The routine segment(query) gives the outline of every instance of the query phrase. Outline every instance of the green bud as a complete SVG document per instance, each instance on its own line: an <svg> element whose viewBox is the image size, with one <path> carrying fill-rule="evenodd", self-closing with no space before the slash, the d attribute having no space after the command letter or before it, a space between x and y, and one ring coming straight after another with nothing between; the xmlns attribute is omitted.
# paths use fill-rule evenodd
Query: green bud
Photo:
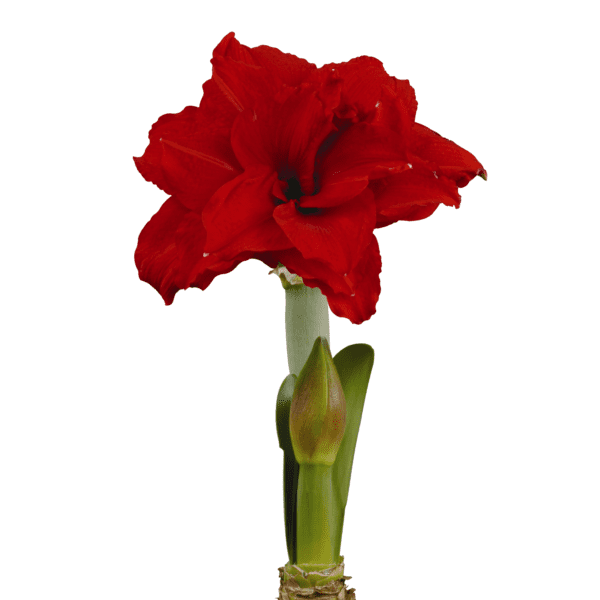
<svg viewBox="0 0 600 600"><path fill-rule="evenodd" d="M330 466L334 463L344 435L346 416L346 404L343 389L326 338L317 337L309 356L296 381L290 412L290 433L296 461L300 464L318 464Z"/></svg>

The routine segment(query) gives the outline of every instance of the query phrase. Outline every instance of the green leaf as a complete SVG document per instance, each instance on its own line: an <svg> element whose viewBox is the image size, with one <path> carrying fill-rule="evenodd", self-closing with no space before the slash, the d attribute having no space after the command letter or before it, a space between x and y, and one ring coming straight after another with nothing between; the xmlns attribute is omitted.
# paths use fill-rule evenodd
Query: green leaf
<svg viewBox="0 0 600 600"><path fill-rule="evenodd" d="M335 509L332 518L332 532L335 543L335 556L339 559L345 511L349 490L352 467L359 429L369 381L374 362L374 351L372 347L366 344L356 344L347 347L340 351L333 359L343 388L346 402L346 422L344 436L333 467L333 485L336 498Z"/></svg>
<svg viewBox="0 0 600 600"><path fill-rule="evenodd" d="M294 564L296 560L296 528L297 518L296 509L299 472L299 465L295 458L291 440L289 425L289 414L297 375L291 374L284 379L278 393L276 407L276 425L279 444L284 453L283 481L284 495L284 514L287 550L290 563Z"/></svg>

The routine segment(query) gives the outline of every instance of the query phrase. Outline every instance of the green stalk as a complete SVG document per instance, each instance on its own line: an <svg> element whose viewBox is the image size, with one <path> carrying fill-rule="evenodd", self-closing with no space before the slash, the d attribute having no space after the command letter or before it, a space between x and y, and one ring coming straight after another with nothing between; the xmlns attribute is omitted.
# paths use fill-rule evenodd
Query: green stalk
<svg viewBox="0 0 600 600"><path fill-rule="evenodd" d="M318 288L310 288L302 284L288 285L285 291L286 297L286 308L285 315L287 352L290 374L299 375L313 347L316 338L320 336L329 342L329 317L327 299Z"/></svg>
<svg viewBox="0 0 600 600"><path fill-rule="evenodd" d="M289 563L280 572L279 600L290 600L297 597L298 588L314 587L314 594L356 600L354 589L346 589L343 558L340 554L341 538L354 452L369 378L373 362L373 349L363 344L348 347L338 354L334 360L346 399L346 427L343 441L333 465L303 463L299 465L296 460L290 435L289 418L296 382L319 336L329 341L329 319L327 299L319 289L306 287L298 276L291 275L280 265L274 272L280 277L286 293L286 342L290 374L283 382L278 396L276 422L280 446L284 452L284 510Z"/></svg>
<svg viewBox="0 0 600 600"><path fill-rule="evenodd" d="M332 468L319 465L298 465L292 452L284 452L284 476L288 485L284 491L286 511L286 530L288 541L288 551L292 564L331 564L335 562L333 555L335 543L329 531L329 520L333 506ZM290 374L298 376L313 348L315 341L319 336L330 341L328 304L326 298L318 288L311 288L301 284L291 284L284 282L286 301L285 319L287 355ZM324 546L321 542L322 531L327 531L323 538Z"/></svg>
<svg viewBox="0 0 600 600"><path fill-rule="evenodd" d="M327 465L305 463L300 465L300 471L298 483L297 522L297 563L305 565L331 565L336 563L339 557L335 556L334 542L330 528L330 521L334 505L334 495L332 483L332 467Z"/></svg>

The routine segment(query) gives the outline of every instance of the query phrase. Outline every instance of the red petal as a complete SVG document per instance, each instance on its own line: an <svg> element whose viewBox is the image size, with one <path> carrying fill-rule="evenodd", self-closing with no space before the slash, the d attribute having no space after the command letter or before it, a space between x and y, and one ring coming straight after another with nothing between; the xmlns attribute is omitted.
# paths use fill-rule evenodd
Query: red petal
<svg viewBox="0 0 600 600"><path fill-rule="evenodd" d="M302 197L302 207L320 207L335 206L345 202L359 193L366 187L370 179L381 177L400 172L409 168L407 156L403 141L397 133L381 125L360 123L350 127L336 139L331 148L324 156L319 158L320 191L312 197Z"/></svg>
<svg viewBox="0 0 600 600"><path fill-rule="evenodd" d="M238 177L225 185L217 191L206 206L202 216L207 233L205 252L210 253L217 252L221 258L233 259L242 252L255 252L277 250L292 247L291 243L273 218L275 204L271 191L277 175L271 168L261 165L253 165Z"/></svg>
<svg viewBox="0 0 600 600"><path fill-rule="evenodd" d="M327 294L328 303L332 312L338 316L348 318L353 324L359 324L370 318L376 311L376 306L381 292L380 277L382 266L378 243L376 237L372 235L370 242L358 264L349 277L352 281L354 293L350 294Z"/></svg>
<svg viewBox="0 0 600 600"><path fill-rule="evenodd" d="M149 135L150 143L142 157L134 159L138 169L145 179L152 182L169 194L174 195L187 207L194 210L200 210L216 190L239 173L241 169L230 146L228 130L207 115L200 108L188 106L181 113L164 115L153 126Z"/></svg>
<svg viewBox="0 0 600 600"><path fill-rule="evenodd" d="M219 128L225 132L229 141L231 128L235 119L239 115L240 111L229 102L227 100L222 91L214 80L210 79L203 84L203 96L200 105L201 112L209 122L213 123L215 128Z"/></svg>
<svg viewBox="0 0 600 600"><path fill-rule="evenodd" d="M408 81L403 81L392 78L392 80L389 85L382 85L381 94L381 100L377 103L373 115L369 120L369 122L382 125L398 133L404 142L407 148L410 141L417 105L416 99L413 88L409 85Z"/></svg>
<svg viewBox="0 0 600 600"><path fill-rule="evenodd" d="M258 99L264 96L269 97L275 95L282 85L278 78L264 68L243 63L227 58L217 56L212 59L213 69L212 78L223 93L224 97L240 112L246 109L252 109Z"/></svg>
<svg viewBox="0 0 600 600"><path fill-rule="evenodd" d="M319 71L324 72L335 70L343 80L341 103L337 111L341 118L352 108L356 114L355 120L359 122L373 118L377 108L391 97L395 105L410 123L414 122L417 106L414 90L407 80L400 80L387 74L381 61L372 57L362 56L343 63L331 63L323 66ZM382 93L382 88L386 88L387 94Z"/></svg>
<svg viewBox="0 0 600 600"><path fill-rule="evenodd" d="M359 115L359 120L363 120L375 107L380 95L381 85L389 81L389 75L385 72L382 62L372 57L362 56L343 63L329 63L320 68L319 72L325 72L335 70L343 80L342 97L340 109L343 109L347 104L356 108Z"/></svg>
<svg viewBox="0 0 600 600"><path fill-rule="evenodd" d="M411 123L414 123L418 106L414 89L410 84L409 80L401 80L392 76L384 86L396 100L396 106L402 109Z"/></svg>
<svg viewBox="0 0 600 600"><path fill-rule="evenodd" d="M309 62L292 54L282 52L276 48L270 47L265 45L261 45L250 50L255 62L277 77L280 81L289 86L298 86L309 77L312 72L316 70L316 65Z"/></svg>
<svg viewBox="0 0 600 600"><path fill-rule="evenodd" d="M375 207L372 191L365 189L361 194L339 206L322 209L321 214L303 214L299 212L294 201L275 207L274 218L294 245L306 259L316 259L328 264L337 274L347 274L355 267L370 241L376 220Z"/></svg>
<svg viewBox="0 0 600 600"><path fill-rule="evenodd" d="M329 306L333 313L338 316L347 318L354 323L358 324L370 318L376 312L376 306L381 290L379 278L381 270L381 259L376 238L372 233L368 246L356 267L351 271L347 277L341 277L320 261L306 259L295 249L291 249L280 252L263 254L255 256L274 269L280 261L289 271L302 277L305 285L312 288L319 288L328 300Z"/></svg>
<svg viewBox="0 0 600 600"><path fill-rule="evenodd" d="M432 215L440 205L438 204L432 203L424 206L414 205L396 209L391 215L383 214L378 214L377 223L376 227L381 228L394 223L400 220L407 221L413 221L422 220Z"/></svg>
<svg viewBox="0 0 600 600"><path fill-rule="evenodd" d="M471 153L426 127L415 122L412 134L411 152L417 156L438 166L441 173L455 182L458 187L464 187L477 175L487 178L487 174L482 165Z"/></svg>
<svg viewBox="0 0 600 600"><path fill-rule="evenodd" d="M298 89L286 88L285 92L280 95L278 100L274 98L265 98L258 101L253 111L246 111L237 118L234 124L231 137L232 145L239 162L245 168L257 164L267 165L284 177L297 177L305 194L312 193L314 186L313 176L316 152L323 141L334 128L315 90L307 88Z"/></svg>
<svg viewBox="0 0 600 600"><path fill-rule="evenodd" d="M216 257L206 258L203 254L206 235L200 214L187 210L177 199L170 197L146 225L140 234L135 254L135 262L139 272L140 279L152 285L161 295L167 305L171 304L177 291L193 286L205 289L217 275L231 271L239 263L219 261Z"/></svg>
<svg viewBox="0 0 600 600"><path fill-rule="evenodd" d="M446 177L428 169L423 161L416 159L412 169L405 172L372 182L371 187L374 193L377 210L377 228L384 227L400 220L417 220L425 218L431 215L440 203L458 208L460 204L460 197L455 183Z"/></svg>
<svg viewBox="0 0 600 600"><path fill-rule="evenodd" d="M250 65L263 67L282 82L289 86L297 86L304 82L317 67L313 64L292 54L283 53L279 49L263 45L253 48L240 44L232 31L218 44L213 53L213 57L221 56L227 58L231 58L239 62Z"/></svg>
<svg viewBox="0 0 600 600"><path fill-rule="evenodd" d="M316 66L291 54L286 54L275 48L264 46L249 48L243 45L230 32L213 51L213 79L233 106L240 112L245 109L253 108L256 100L261 97L270 97L285 86L297 86L308 77L312 71L316 70Z"/></svg>
<svg viewBox="0 0 600 600"><path fill-rule="evenodd" d="M306 282L313 282L309 287L319 287L325 295L336 293L351 294L353 290L350 285L349 279L335 272L327 265L320 260L306 259L302 255L295 247L278 252L261 254L255 256L273 268L280 262L292 273L299 275ZM313 283L318 281L318 285Z"/></svg>
<svg viewBox="0 0 600 600"><path fill-rule="evenodd" d="M251 55L249 48L241 44L235 37L235 32L230 32L220 41L213 51L213 57L219 56L232 58L238 61L246 63L251 65L255 64Z"/></svg>

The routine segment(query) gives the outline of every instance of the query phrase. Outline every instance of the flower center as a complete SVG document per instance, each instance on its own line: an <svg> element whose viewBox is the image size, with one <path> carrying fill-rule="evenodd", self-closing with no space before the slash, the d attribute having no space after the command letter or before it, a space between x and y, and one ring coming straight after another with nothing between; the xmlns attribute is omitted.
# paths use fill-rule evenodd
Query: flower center
<svg viewBox="0 0 600 600"><path fill-rule="evenodd" d="M296 210L300 213L304 215L322 214L323 210L323 209L316 207L302 207L297 201L296 204Z"/></svg>
<svg viewBox="0 0 600 600"><path fill-rule="evenodd" d="M293 201L296 209L300 214L307 215L320 214L324 211L320 208L314 207L302 207L300 200L305 194L298 179L294 174L290 177L285 179L287 187L283 193L288 201ZM315 185L316 183L316 173L315 175Z"/></svg>
<svg viewBox="0 0 600 600"><path fill-rule="evenodd" d="M288 186L284 193L288 200L297 200L301 198L304 194L302 191L300 183L297 178L294 176L287 179Z"/></svg>

